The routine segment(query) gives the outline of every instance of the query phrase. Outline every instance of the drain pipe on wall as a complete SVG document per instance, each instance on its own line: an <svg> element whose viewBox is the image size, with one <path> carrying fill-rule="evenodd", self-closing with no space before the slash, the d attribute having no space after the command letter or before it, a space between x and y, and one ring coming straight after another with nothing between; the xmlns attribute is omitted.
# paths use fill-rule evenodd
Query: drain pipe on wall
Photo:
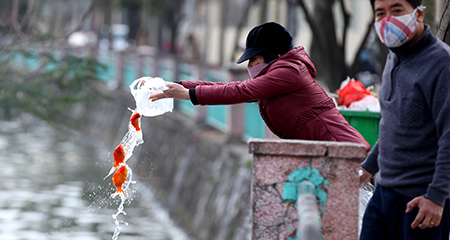
<svg viewBox="0 0 450 240"><path fill-rule="evenodd" d="M321 239L320 231L321 227L321 222L317 203L315 193L315 187L313 183L307 180L303 180L298 186L297 210L299 217L299 225L298 232L299 240L317 240Z"/></svg>

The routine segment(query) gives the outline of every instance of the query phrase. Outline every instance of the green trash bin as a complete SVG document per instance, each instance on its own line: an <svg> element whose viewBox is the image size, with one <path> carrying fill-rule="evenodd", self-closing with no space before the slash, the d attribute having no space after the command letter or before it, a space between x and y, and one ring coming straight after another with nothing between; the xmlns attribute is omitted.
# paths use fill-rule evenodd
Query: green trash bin
<svg viewBox="0 0 450 240"><path fill-rule="evenodd" d="M379 129L380 113L378 112L362 111L358 111L340 110L341 113L350 125L360 132L367 142L373 147L378 139L379 137Z"/></svg>

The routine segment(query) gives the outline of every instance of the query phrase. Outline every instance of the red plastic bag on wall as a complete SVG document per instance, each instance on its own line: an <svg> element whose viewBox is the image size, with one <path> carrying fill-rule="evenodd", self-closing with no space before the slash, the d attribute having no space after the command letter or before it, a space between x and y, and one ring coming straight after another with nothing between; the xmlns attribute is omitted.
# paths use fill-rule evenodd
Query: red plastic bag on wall
<svg viewBox="0 0 450 240"><path fill-rule="evenodd" d="M371 95L370 91L367 90L360 81L356 80L350 80L343 88L338 91L339 98L338 101L338 105L345 105L347 108L353 102L358 101L362 99L367 95Z"/></svg>

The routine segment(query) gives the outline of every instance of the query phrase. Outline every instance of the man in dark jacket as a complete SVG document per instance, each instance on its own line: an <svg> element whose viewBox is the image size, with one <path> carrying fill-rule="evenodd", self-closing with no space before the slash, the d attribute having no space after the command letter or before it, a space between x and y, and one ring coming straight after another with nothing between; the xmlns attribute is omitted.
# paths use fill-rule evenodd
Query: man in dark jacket
<svg viewBox="0 0 450 240"><path fill-rule="evenodd" d="M162 93L151 96L151 100L157 100L165 97L191 100L194 105L200 104L205 105L232 104L258 101L261 116L270 130L280 138L331 141L352 142L364 144L369 152L370 146L361 135L361 134L351 127L336 108L333 101L314 79L318 73L303 47L293 48L291 34L282 26L272 21L253 28L247 36L246 48L238 63L248 60L248 69L251 78L245 81L223 83L202 81L180 81L181 84L167 83L168 89Z"/></svg>
<svg viewBox="0 0 450 240"><path fill-rule="evenodd" d="M390 48L382 78L382 85L379 92L379 98L381 107L380 134L379 139L365 161L361 164L364 174L360 177L363 183L376 174L377 185L372 198L369 202L364 216L360 240L384 239L398 240L449 239L449 210L448 199L450 191L450 47L432 35L429 26L423 23L425 9L421 4L421 0L371 0L375 15L375 28L382 42Z"/></svg>

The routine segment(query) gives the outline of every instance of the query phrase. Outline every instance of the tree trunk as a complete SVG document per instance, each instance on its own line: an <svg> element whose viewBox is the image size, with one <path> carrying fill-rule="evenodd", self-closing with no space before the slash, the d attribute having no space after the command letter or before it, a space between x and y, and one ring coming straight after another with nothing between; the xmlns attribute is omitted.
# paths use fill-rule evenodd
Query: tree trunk
<svg viewBox="0 0 450 240"><path fill-rule="evenodd" d="M142 10L142 3L136 3L130 3L127 7L127 15L128 25L130 29L129 33L128 34L128 40L133 40L137 42L137 38L141 23L140 18L140 14Z"/></svg>
<svg viewBox="0 0 450 240"><path fill-rule="evenodd" d="M242 28L244 27L246 20L247 22L248 15L250 8L257 0L247 0L245 7L237 26L236 33L234 41L234 48L233 53L231 56L231 61L235 61L235 55L238 50L239 50L239 40L241 36Z"/></svg>
<svg viewBox="0 0 450 240"><path fill-rule="evenodd" d="M445 9L442 15L437 33L436 32L436 37L450 45L450 39L448 38L446 38L447 33L449 29L450 21L450 0L447 0Z"/></svg>
<svg viewBox="0 0 450 240"><path fill-rule="evenodd" d="M169 7L167 18L167 21L169 24L171 34L171 38L170 43L171 41L170 53L174 54L176 56L178 55L178 51L176 42L178 33L178 27L179 23L182 18L181 13L182 6L182 2L181 0L177 0L172 3L174 4Z"/></svg>
<svg viewBox="0 0 450 240"><path fill-rule="evenodd" d="M223 46L225 46L225 41L227 24L228 10L228 1L221 1L221 10L222 8L221 15L221 25L219 42L219 46L222 46L222 47L219 48L219 64L222 65L224 61L225 52L224 54L225 49Z"/></svg>
<svg viewBox="0 0 450 240"><path fill-rule="evenodd" d="M312 32L314 40L311 47L311 58L315 65L318 72L318 75L317 79L323 81L329 89L332 92L339 88L340 82L346 78L348 72L345 60L345 38L340 43L337 41L336 28L334 19L333 8L334 0L325 0L315 1L314 14L310 13L303 0L298 0L298 3L303 10ZM342 37L345 33L347 26L348 17L344 11L344 25ZM341 2L341 9L346 10L343 6L344 2Z"/></svg>
<svg viewBox="0 0 450 240"><path fill-rule="evenodd" d="M357 72L361 69L363 62L361 61L359 56L364 49L366 44L365 44L370 33L373 25L371 22L367 27L363 40L358 49L355 55L353 64L352 65L349 72L351 76L355 76Z"/></svg>

